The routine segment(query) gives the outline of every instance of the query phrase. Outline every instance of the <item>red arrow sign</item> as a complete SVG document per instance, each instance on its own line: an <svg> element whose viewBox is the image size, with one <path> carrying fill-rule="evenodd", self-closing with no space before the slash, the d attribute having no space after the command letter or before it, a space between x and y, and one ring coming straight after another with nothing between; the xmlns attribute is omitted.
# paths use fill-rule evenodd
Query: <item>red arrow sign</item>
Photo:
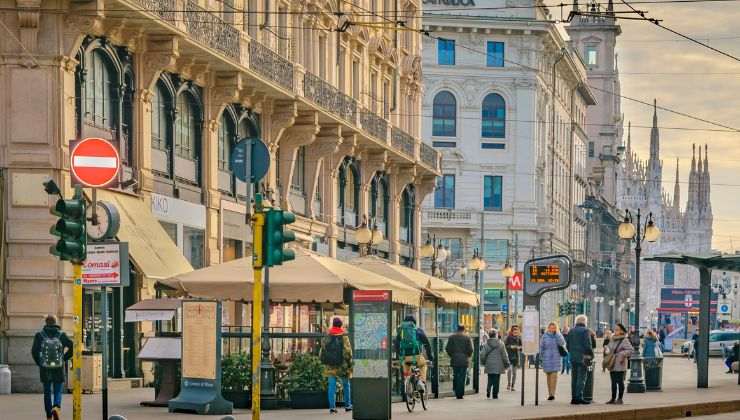
<svg viewBox="0 0 740 420"><path fill-rule="evenodd" d="M70 155L73 184L81 184L88 187L101 187L114 186L117 181L117 177L120 167L120 159L117 148L110 142L106 140L98 138L87 138L78 142L71 144L71 151Z"/></svg>

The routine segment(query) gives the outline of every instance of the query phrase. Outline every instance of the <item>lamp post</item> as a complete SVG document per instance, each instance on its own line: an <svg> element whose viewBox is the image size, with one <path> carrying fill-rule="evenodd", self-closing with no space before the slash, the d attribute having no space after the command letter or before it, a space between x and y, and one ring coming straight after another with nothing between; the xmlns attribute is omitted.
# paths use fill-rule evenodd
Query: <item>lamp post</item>
<svg viewBox="0 0 740 420"><path fill-rule="evenodd" d="M594 299L594 303L597 289L598 288L596 284L591 284L589 285L589 289L591 292L591 298ZM598 322L596 325L596 330L598 333ZM591 318L592 320L597 317L595 317L595 316Z"/></svg>
<svg viewBox="0 0 740 420"><path fill-rule="evenodd" d="M479 295L479 300L481 304L478 311L478 328L480 331L483 321L483 306L484 308L483 299L483 285L480 279L480 272L484 270L487 265L485 261L480 256L477 248L476 248L472 257L469 261L467 266L468 270L475 271L475 286L477 291Z"/></svg>
<svg viewBox="0 0 740 420"><path fill-rule="evenodd" d="M377 225L373 220L373 226L372 230L369 228L368 223L367 216L364 215L362 225L357 230L355 235L358 245L366 247L365 254L366 255L370 254L372 250L372 246L380 243L383 239L383 233L378 229Z"/></svg>
<svg viewBox="0 0 740 420"><path fill-rule="evenodd" d="M597 335L600 330L601 330L600 321L600 304L604 301L604 297L602 296L596 296L594 297L594 301L596 304L596 313L597 331Z"/></svg>
<svg viewBox="0 0 740 420"><path fill-rule="evenodd" d="M610 306L610 313L609 324L610 328L613 328L614 320L614 311L615 301L616 300L612 299L608 301L608 305Z"/></svg>
<svg viewBox="0 0 740 420"><path fill-rule="evenodd" d="M428 234L426 243L420 248L420 256L423 258L431 258L431 272L432 276L436 275L437 264L445 261L449 255L449 253L442 244L437 243L436 235L430 236Z"/></svg>
<svg viewBox="0 0 740 420"><path fill-rule="evenodd" d="M636 336L635 344L637 345L630 359L631 372L628 388L628 392L633 393L644 393L646 389L645 386L642 368L642 358L639 351L640 295L640 257L643 241L654 242L660 238L660 231L655 225L652 213L649 213L644 226L641 223L641 214L639 208L636 214L636 224L633 224L631 213L627 209L624 221L619 225L618 234L621 239L635 241L635 305L634 328Z"/></svg>
<svg viewBox="0 0 740 420"><path fill-rule="evenodd" d="M505 279L506 308L506 318L505 327L508 332L510 321L511 305L510 301L509 288L509 279L515 275L515 272L507 260L502 270L502 274Z"/></svg>

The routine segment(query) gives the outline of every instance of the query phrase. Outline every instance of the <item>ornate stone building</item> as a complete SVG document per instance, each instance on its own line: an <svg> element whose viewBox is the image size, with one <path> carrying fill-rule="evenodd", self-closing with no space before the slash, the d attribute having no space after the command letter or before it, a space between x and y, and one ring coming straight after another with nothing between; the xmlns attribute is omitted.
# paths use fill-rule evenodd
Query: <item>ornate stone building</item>
<svg viewBox="0 0 740 420"><path fill-rule="evenodd" d="M334 257L340 252L356 253L355 229L367 215L385 232L378 252L392 261L418 265L422 200L432 191L439 164L437 151L420 141L421 83L421 33L380 25L381 15L400 8L417 17L421 1L378 2L367 0L343 1L169 0L103 0L64 2L0 0L0 21L9 32L0 37L0 173L2 196L2 239L0 249L0 363L10 363L16 392L38 388L38 375L29 354L32 337L47 313L57 314L65 331L73 330L71 266L50 255L50 201L40 183L51 177L70 195L69 140L93 136L106 138L117 144L123 165L120 188L100 191L98 197L116 203L123 218L119 239L131 241L131 286L114 292L114 371L115 376L140 376L135 356L140 338L153 333L150 323L123 324L123 308L152 294L155 280L248 254L251 235L245 221L246 186L235 178L229 163L230 150L239 138L259 136L270 147L271 169L263 184L269 200L300 215L294 227L300 242ZM420 29L420 19L412 17L405 21L410 29ZM86 309L95 302L86 294Z"/></svg>
<svg viewBox="0 0 740 420"><path fill-rule="evenodd" d="M632 140L628 129L626 148L626 157L620 169L617 193L619 208L631 210L633 217L637 209L641 209L643 220L651 213L662 234L658 242L652 243L644 242L643 256L669 253L708 254L712 251L713 218L710 191L710 176L708 156L708 148L704 144L704 155L701 146L693 145L691 167L689 175L686 206L682 209L681 202L681 184L676 160L676 171L672 196L663 189L663 161L660 157L660 137L656 104L653 115L653 124L650 136L650 155L647 161L641 160L632 149ZM656 311L660 304L660 289L665 287L692 288L699 288L699 272L694 268L689 266L642 261L641 266L641 313L647 318L640 320L641 325L655 324L657 318L647 319L652 311Z"/></svg>

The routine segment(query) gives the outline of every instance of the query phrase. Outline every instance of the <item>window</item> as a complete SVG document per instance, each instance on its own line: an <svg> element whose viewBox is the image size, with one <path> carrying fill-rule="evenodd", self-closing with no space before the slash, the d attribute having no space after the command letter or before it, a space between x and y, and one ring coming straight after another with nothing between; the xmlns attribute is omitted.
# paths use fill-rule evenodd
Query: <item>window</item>
<svg viewBox="0 0 740 420"><path fill-rule="evenodd" d="M502 176L484 176L484 210L489 211L502 211Z"/></svg>
<svg viewBox="0 0 740 420"><path fill-rule="evenodd" d="M291 182L291 189L295 191L303 193L305 190L305 146L300 146L296 152L296 161L294 166L294 170Z"/></svg>
<svg viewBox="0 0 740 420"><path fill-rule="evenodd" d="M391 97L390 92L390 83L388 80L384 80L383 83L382 93L383 97L382 99L383 103L383 117L388 120L390 116L391 100L390 102Z"/></svg>
<svg viewBox="0 0 740 420"><path fill-rule="evenodd" d="M197 160L199 156L198 144L199 130L200 132L199 120L194 100L190 94L180 94L177 100L177 115L175 129L175 152L177 156L193 160Z"/></svg>
<svg viewBox="0 0 740 420"><path fill-rule="evenodd" d="M327 40L325 36L319 36L319 55L318 59L319 63L319 77L324 80L328 79L327 78L326 69L326 62L328 58L327 55Z"/></svg>
<svg viewBox="0 0 740 420"><path fill-rule="evenodd" d="M482 117L481 136L485 138L505 138L506 105L502 96L495 93L491 93L484 98L482 105Z"/></svg>
<svg viewBox="0 0 740 420"><path fill-rule="evenodd" d="M177 224L165 222L163 221L159 221L160 224L171 239L174 244L178 246L178 228Z"/></svg>
<svg viewBox="0 0 740 420"><path fill-rule="evenodd" d="M505 148L505 144L503 143L482 143L481 146L482 149L489 149L504 150Z"/></svg>
<svg viewBox="0 0 740 420"><path fill-rule="evenodd" d="M376 175L371 184L371 203L370 214L372 220L386 238L388 234L387 224L385 222L388 216L388 206L389 196L385 177L380 174Z"/></svg>
<svg viewBox="0 0 740 420"><path fill-rule="evenodd" d="M370 71L370 92L371 108L372 112L377 112L377 105L378 101L377 96L377 73L374 71Z"/></svg>
<svg viewBox="0 0 740 420"><path fill-rule="evenodd" d="M225 171L230 171L230 157L232 145L235 137L233 119L227 116L226 110L222 114L218 135L218 169Z"/></svg>
<svg viewBox="0 0 740 420"><path fill-rule="evenodd" d="M483 258L486 262L491 263L503 263L507 262L509 256L508 253L509 252L508 245L508 240L504 239L486 239L484 245L485 245Z"/></svg>
<svg viewBox="0 0 740 420"><path fill-rule="evenodd" d="M586 64L589 66L598 66L598 50L596 46L586 46L585 51Z"/></svg>
<svg viewBox="0 0 740 420"><path fill-rule="evenodd" d="M432 136L443 136L452 137L456 135L456 98L448 91L441 91L434 97L433 104L433 119Z"/></svg>
<svg viewBox="0 0 740 420"><path fill-rule="evenodd" d="M409 243L413 243L413 227L414 223L413 219L414 209L414 191L411 186L407 186L404 190L402 194L401 210L400 231L399 240Z"/></svg>
<svg viewBox="0 0 740 420"><path fill-rule="evenodd" d="M438 39L438 65L455 65L455 40L445 39Z"/></svg>
<svg viewBox="0 0 740 420"><path fill-rule="evenodd" d="M171 127L171 103L170 96L160 80L156 85L152 101L151 135L152 147L163 151L167 150L169 143Z"/></svg>
<svg viewBox="0 0 740 420"><path fill-rule="evenodd" d="M461 260L463 257L462 239L458 238L446 238L439 240L439 244L445 247L450 253L449 260L453 261L457 260Z"/></svg>
<svg viewBox="0 0 740 420"><path fill-rule="evenodd" d="M588 144L588 156L589 158L593 158L595 154L595 145L593 141L590 141Z"/></svg>
<svg viewBox="0 0 740 420"><path fill-rule="evenodd" d="M443 148L456 147L456 142L446 141L433 141L432 146L436 148Z"/></svg>
<svg viewBox="0 0 740 420"><path fill-rule="evenodd" d="M204 253L205 239L205 231L185 226L183 228L183 253L194 269L205 267L205 257Z"/></svg>
<svg viewBox="0 0 740 420"><path fill-rule="evenodd" d="M437 178L434 198L435 208L444 208L453 209L455 206L455 175L451 175L447 174Z"/></svg>
<svg viewBox="0 0 740 420"><path fill-rule="evenodd" d="M235 13L234 4L234 0L224 0L222 4L223 4L223 18L224 22L231 24L235 23L234 22L234 11Z"/></svg>
<svg viewBox="0 0 740 420"><path fill-rule="evenodd" d="M663 278L665 286L673 286L675 282L675 267L673 263L665 263L663 267Z"/></svg>
<svg viewBox="0 0 740 420"><path fill-rule="evenodd" d="M502 42L489 41L487 44L487 61L486 65L489 67L504 67L504 43Z"/></svg>
<svg viewBox="0 0 740 420"><path fill-rule="evenodd" d="M360 71L360 63L356 60L352 60L352 97L359 100Z"/></svg>

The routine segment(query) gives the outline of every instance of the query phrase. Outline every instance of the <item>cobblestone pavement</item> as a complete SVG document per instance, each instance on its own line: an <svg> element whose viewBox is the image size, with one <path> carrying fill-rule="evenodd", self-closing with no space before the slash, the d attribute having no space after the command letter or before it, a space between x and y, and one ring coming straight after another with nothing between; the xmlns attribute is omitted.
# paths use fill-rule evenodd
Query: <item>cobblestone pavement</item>
<svg viewBox="0 0 740 420"><path fill-rule="evenodd" d="M710 389L700 390L696 389L696 369L692 362L683 358L666 358L664 366L663 391L643 394L626 394L624 406L611 406L602 404L609 398L610 388L608 374L597 370L595 386L595 403L589 406L572 406L568 404L570 399L570 375L560 376L556 401L546 401L544 375L540 375L540 406L534 407L534 370L528 368L526 382L526 406L520 407L520 392L501 391L500 400L486 400L482 394L466 396L462 401L451 398L430 401L428 412L407 413L404 404L393 404L393 419L413 418L428 420L446 420L458 418L469 420L494 418L499 419L532 418L547 416L589 412L600 413L609 410L665 406L685 403L717 401L740 399L740 388L737 384L737 376L725 374L721 359L710 359ZM169 414L166 409L140 407L140 401L153 399L153 390L146 388L126 391L113 391L110 395L110 414L122 414L129 420L185 419L219 419L223 416L197 416L185 414ZM43 420L42 396L34 394L19 394L10 396L0 396L0 420ZM281 410L263 412L263 419L276 420L338 418L351 419L350 415L342 411L337 415L331 416L324 410ZM100 395L84 395L84 420L101 419ZM71 396L65 394L63 420L71 420ZM728 415L701 417L711 419L740 419L740 412ZM250 419L249 411L237 411L234 416L240 420Z"/></svg>

